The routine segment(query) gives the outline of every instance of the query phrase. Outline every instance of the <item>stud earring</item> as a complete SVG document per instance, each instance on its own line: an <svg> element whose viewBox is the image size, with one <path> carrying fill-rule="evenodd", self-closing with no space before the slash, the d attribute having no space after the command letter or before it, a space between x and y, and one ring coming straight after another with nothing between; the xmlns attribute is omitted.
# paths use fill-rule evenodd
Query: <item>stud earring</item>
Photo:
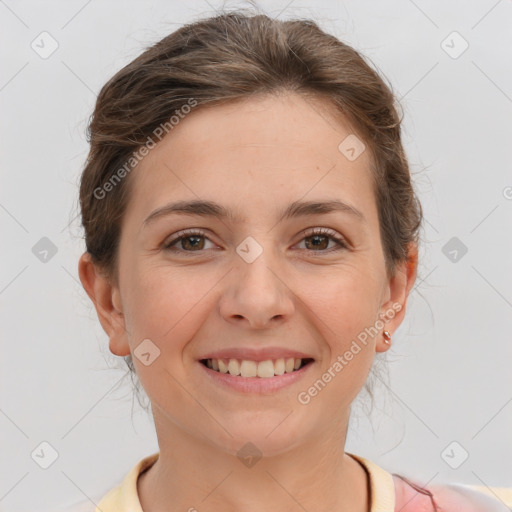
<svg viewBox="0 0 512 512"><path fill-rule="evenodd" d="M383 331L384 341L386 344L390 345L391 343L391 336L389 332L387 331Z"/></svg>

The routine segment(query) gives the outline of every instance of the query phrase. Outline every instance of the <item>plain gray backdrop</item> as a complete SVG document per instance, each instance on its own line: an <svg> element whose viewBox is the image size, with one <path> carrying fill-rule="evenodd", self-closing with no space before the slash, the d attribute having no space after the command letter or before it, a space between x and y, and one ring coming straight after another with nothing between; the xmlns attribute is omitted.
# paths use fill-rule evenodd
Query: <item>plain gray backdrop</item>
<svg viewBox="0 0 512 512"><path fill-rule="evenodd" d="M391 83L404 110L403 139L425 215L418 282L410 296L407 318L394 336L392 350L386 354L390 380L375 380L375 407L369 412L370 399L365 393L354 404L346 451L367 457L388 470L415 478L423 484L449 482L506 487L512 483L512 269L512 175L511 171L512 59L512 4L510 0L463 1L260 1L261 9L278 18L314 18L320 26L362 52ZM140 459L158 450L152 419L132 400L132 385L108 349L108 340L78 279L77 262L84 249L77 208L78 180L88 149L84 132L99 89L114 73L149 46L184 23L214 13L220 2L78 0L55 2L0 0L0 94L1 164L0 219L2 232L0 276L1 356L0 422L1 440L0 510L12 512L55 511L80 501L95 502L122 479ZM249 4L229 1L227 9Z"/></svg>

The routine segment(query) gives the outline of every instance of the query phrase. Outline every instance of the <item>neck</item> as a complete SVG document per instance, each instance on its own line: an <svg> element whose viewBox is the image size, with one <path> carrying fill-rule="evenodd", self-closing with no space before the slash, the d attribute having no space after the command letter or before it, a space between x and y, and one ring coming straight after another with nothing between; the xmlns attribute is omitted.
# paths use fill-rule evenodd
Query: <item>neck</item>
<svg viewBox="0 0 512 512"><path fill-rule="evenodd" d="M243 510L247 512L294 510L352 512L367 512L369 508L369 487L365 469L344 451L347 423L343 428L338 424L332 426L331 431L321 431L317 436L279 455L268 457L264 456L255 463L246 465L235 455L226 452L216 445L189 434L173 423L160 420L154 411L160 450L159 457L155 464L139 477L137 485L140 500L144 512L198 510L205 512L226 512Z"/></svg>

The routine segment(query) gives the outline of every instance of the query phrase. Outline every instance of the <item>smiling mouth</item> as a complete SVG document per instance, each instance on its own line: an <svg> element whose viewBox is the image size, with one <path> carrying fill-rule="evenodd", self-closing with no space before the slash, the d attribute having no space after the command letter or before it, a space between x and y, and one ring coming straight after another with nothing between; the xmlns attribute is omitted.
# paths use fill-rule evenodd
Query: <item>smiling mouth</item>
<svg viewBox="0 0 512 512"><path fill-rule="evenodd" d="M281 358L273 360L257 361L234 359L203 359L199 361L208 368L219 373L227 374L244 378L256 377L265 378L269 378L291 373L296 372L314 361L311 357L302 359L296 358Z"/></svg>

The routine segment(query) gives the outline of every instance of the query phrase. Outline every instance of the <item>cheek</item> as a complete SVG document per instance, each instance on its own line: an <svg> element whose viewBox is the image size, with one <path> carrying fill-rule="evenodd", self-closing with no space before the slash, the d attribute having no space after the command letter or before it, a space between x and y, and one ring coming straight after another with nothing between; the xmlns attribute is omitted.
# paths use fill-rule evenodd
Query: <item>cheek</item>
<svg viewBox="0 0 512 512"><path fill-rule="evenodd" d="M186 358L184 353L212 311L211 297L223 274L207 266L172 262L163 255L152 255L148 258L133 256L132 261L126 259L123 292L126 299L124 306L131 350L132 354L143 340L149 339L160 349L159 366L172 367L174 372L183 367L182 363ZM139 368L144 373L145 367Z"/></svg>
<svg viewBox="0 0 512 512"><path fill-rule="evenodd" d="M320 289L316 288L314 294L306 294L305 304L315 313L311 317L321 337L325 340L323 361L321 361L322 372L330 375L324 375L332 384L325 395L326 399L338 404L343 395L343 404L348 405L355 397L365 382L374 360L375 352L376 331L372 329L378 317L378 282L370 273L348 266L336 273L331 273L329 279L322 279Z"/></svg>
<svg viewBox="0 0 512 512"><path fill-rule="evenodd" d="M302 295L307 306L316 313L325 325L324 331L326 340L334 340L337 345L343 346L348 341L375 323L379 308L379 293L380 285L374 276L360 268L355 267L347 267L329 271L329 276L317 276L313 279L309 276L305 281Z"/></svg>
<svg viewBox="0 0 512 512"><path fill-rule="evenodd" d="M161 350L171 357L179 355L183 347L194 335L195 330L200 326L201 320L197 318L201 313L201 306L205 301L207 293L214 283L210 284L208 279L189 270L164 267L152 267L140 272L133 272L129 280L128 292L129 300L128 314L131 330L130 334L132 345L137 345L143 339L148 338L154 341Z"/></svg>
<svg viewBox="0 0 512 512"><path fill-rule="evenodd" d="M129 298L127 312L130 327L129 338L134 363L139 380L152 402L169 411L173 410L173 403L185 404L190 407L194 406L189 396L184 392L179 384L187 381L189 371L184 364L184 351L205 320L207 312L207 292L215 284L204 277L200 278L190 270L165 268L161 266L148 268L138 273L134 271L127 280L126 291ZM143 358L138 358L137 353L151 353L149 364L145 364ZM150 340L157 348L150 344L145 340Z"/></svg>

